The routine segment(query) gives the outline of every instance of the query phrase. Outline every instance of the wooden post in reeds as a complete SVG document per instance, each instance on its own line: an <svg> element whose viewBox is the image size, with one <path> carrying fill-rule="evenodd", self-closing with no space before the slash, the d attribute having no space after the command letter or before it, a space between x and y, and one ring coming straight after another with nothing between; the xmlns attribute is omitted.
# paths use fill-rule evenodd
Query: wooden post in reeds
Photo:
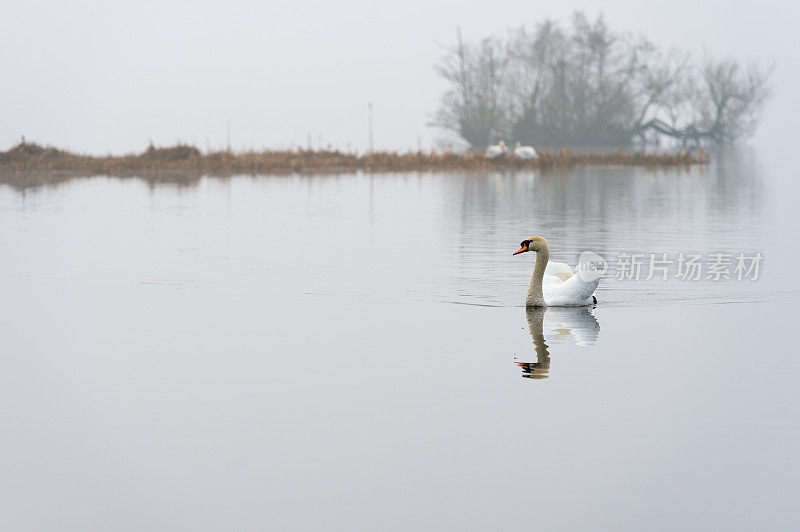
<svg viewBox="0 0 800 532"><path fill-rule="evenodd" d="M374 151L373 136L373 106L372 102L368 102L368 134L369 152L370 154Z"/></svg>
<svg viewBox="0 0 800 532"><path fill-rule="evenodd" d="M230 117L228 117L226 131L226 139L227 153L231 153L231 122Z"/></svg>

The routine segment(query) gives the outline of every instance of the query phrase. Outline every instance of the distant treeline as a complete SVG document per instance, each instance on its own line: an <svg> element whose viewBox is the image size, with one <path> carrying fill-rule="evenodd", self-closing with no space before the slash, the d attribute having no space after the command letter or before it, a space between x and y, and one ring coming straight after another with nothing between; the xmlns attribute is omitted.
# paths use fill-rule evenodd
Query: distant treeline
<svg viewBox="0 0 800 532"><path fill-rule="evenodd" d="M770 70L755 65L743 66L732 59L716 60L708 58L697 64L688 54L663 52L645 38L610 30L601 15L592 23L583 12L576 12L568 29L551 19L540 22L531 32L524 28L513 30L504 38L487 38L477 42L463 42L459 29L456 43L438 66L438 71L449 84L433 121L436 125L456 133L473 148L481 149L501 139L531 144L538 149L542 146L623 146L636 142L657 143L667 137L686 145L733 142L752 135L770 90L768 84Z"/></svg>
<svg viewBox="0 0 800 532"><path fill-rule="evenodd" d="M68 172L79 174L131 175L156 172L177 172L202 175L267 174L288 174L300 172L337 173L364 171L398 172L417 171L482 170L496 168L550 167L594 164L601 165L633 165L652 166L687 165L707 162L708 158L702 153L629 153L623 150L604 154L574 153L566 148L552 152L541 150L537 158L527 161L511 158L492 160L475 151L462 153L446 152L410 152L406 153L374 152L361 155L336 151L297 150L293 151L234 152L226 151L203 153L194 146L180 145L169 147L158 147L151 145L141 154L97 156L77 154L51 147L44 147L34 143L23 142L4 152L0 152L0 175L14 175Z"/></svg>

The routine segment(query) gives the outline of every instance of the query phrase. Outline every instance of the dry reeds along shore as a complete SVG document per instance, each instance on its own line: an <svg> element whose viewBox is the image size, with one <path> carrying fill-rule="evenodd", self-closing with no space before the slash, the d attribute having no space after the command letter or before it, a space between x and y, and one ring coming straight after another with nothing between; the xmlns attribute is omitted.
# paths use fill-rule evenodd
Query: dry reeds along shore
<svg viewBox="0 0 800 532"><path fill-rule="evenodd" d="M536 158L526 161L514 158L489 159L481 152L471 151L463 153L447 152L375 152L362 155L337 151L315 151L311 150L244 152L221 151L204 154L195 147L181 144L170 147L150 147L142 153L117 156L95 156L76 154L49 146L45 147L32 143L21 143L0 154L0 173L71 172L86 174L126 175L141 173L178 171L210 175L253 174L282 174L300 172L336 172L381 171L385 172L471 170L535 167L565 167L580 165L681 166L708 163L708 158L703 152L659 153L632 153L622 150L606 153L575 153L566 148L553 152L542 150Z"/></svg>

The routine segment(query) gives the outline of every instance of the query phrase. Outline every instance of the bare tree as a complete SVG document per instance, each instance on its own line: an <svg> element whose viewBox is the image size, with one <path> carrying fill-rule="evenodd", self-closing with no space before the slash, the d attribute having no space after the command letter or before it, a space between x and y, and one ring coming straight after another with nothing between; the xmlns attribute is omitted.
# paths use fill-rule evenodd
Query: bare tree
<svg viewBox="0 0 800 532"><path fill-rule="evenodd" d="M772 69L764 70L755 65L745 69L732 59L717 61L707 60L702 68L702 82L698 104L698 125L703 137L718 143L734 141L741 138L749 137L753 134L763 106L770 93L767 81Z"/></svg>
<svg viewBox="0 0 800 532"><path fill-rule="evenodd" d="M533 32L521 28L511 31L505 40L486 39L476 44L463 44L459 31L457 46L448 53L438 71L450 84L435 118L435 124L457 133L473 147L482 148L493 140L510 135L515 139L536 145L624 145L636 140L650 143L667 136L684 143L731 142L751 135L770 92L768 82L771 71L752 66L746 69L731 59L717 62L708 60L700 67L693 64L688 55L675 52L663 53L645 38L611 31L601 15L592 22L582 12L576 12L567 31L551 19L538 23Z"/></svg>
<svg viewBox="0 0 800 532"><path fill-rule="evenodd" d="M497 39L485 39L476 45L465 44L462 40L460 28L457 33L457 46L449 51L437 69L439 74L452 85L443 95L439 111L435 114L434 123L443 128L456 132L473 147L484 148L492 141L503 136L507 129L508 107L506 103L504 77L508 61L508 57L505 46Z"/></svg>
<svg viewBox="0 0 800 532"><path fill-rule="evenodd" d="M698 145L702 143L728 143L747 138L753 134L764 105L770 94L768 82L771 70L752 65L746 69L731 59L716 62L707 59L702 67L691 70L688 75L678 77L668 88L664 108L666 117L655 117L641 125L640 130L650 129L662 135L677 139L685 145Z"/></svg>
<svg viewBox="0 0 800 532"><path fill-rule="evenodd" d="M646 58L654 47L644 39L635 39L610 31L602 16L592 23L581 12L573 16L571 32L566 34L553 20L540 23L532 36L522 29L512 33L511 46L512 80L516 81L512 91L518 101L511 107L514 111L512 132L514 137L537 144L616 144L628 141L637 124L638 110L639 81L646 69ZM525 91L525 80L533 80Z"/></svg>

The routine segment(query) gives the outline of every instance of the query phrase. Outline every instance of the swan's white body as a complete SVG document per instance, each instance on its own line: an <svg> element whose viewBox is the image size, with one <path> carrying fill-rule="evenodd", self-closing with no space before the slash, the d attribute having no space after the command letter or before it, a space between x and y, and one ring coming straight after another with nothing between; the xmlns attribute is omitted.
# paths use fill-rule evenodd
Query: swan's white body
<svg viewBox="0 0 800 532"><path fill-rule="evenodd" d="M517 253L528 251L536 251L536 261L526 297L526 307L563 306L584 306L591 305L597 301L593 295L599 283L599 278L592 280L584 280L577 270L564 263L549 262L549 246L544 238L537 236L524 241L521 248Z"/></svg>
<svg viewBox="0 0 800 532"><path fill-rule="evenodd" d="M546 306L586 306L594 303L593 295L599 283L599 279L588 282L583 281L575 269L564 263L548 262L542 281L542 294ZM534 282L533 276L531 282Z"/></svg>
<svg viewBox="0 0 800 532"><path fill-rule="evenodd" d="M535 149L531 146L521 146L519 142L517 142L514 148L513 153L516 158L523 160L529 160L537 157L537 153Z"/></svg>
<svg viewBox="0 0 800 532"><path fill-rule="evenodd" d="M485 154L486 158L495 159L502 157L506 155L508 151L504 141L501 140L498 144L494 145L490 145L486 150Z"/></svg>

